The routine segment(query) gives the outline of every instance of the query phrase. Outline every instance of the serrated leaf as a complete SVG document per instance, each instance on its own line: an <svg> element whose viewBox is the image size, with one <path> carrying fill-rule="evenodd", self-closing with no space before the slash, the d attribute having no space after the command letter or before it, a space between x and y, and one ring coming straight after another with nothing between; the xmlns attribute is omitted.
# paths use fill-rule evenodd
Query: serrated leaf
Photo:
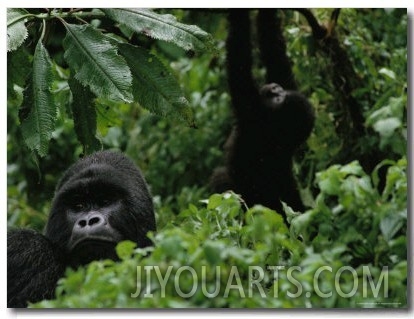
<svg viewBox="0 0 414 319"><path fill-rule="evenodd" d="M104 35L89 25L74 25L65 23L67 33L63 43L65 50L64 56L70 67L75 72L74 76L81 84L89 86L90 90L99 97L110 99L118 101L132 102L132 94L131 90L132 78L131 73L124 59L118 55L116 47L108 41Z"/></svg>
<svg viewBox="0 0 414 319"><path fill-rule="evenodd" d="M133 77L133 93L135 98L140 104L143 107L158 115L165 116L172 116L185 121L191 126L194 126L194 118L192 110L182 92L179 85L173 76L157 58L144 49L127 44L120 44L119 47L120 52L125 58L131 70Z"/></svg>
<svg viewBox="0 0 414 319"><path fill-rule="evenodd" d="M7 11L7 51L11 51L15 50L23 43L26 38L28 34L27 28L25 26L25 22L27 21L26 16L29 13L25 9L19 8L8 8Z"/></svg>
<svg viewBox="0 0 414 319"><path fill-rule="evenodd" d="M118 8L120 9L100 9L110 18L124 26L131 29L136 32L141 33L149 37L174 43L187 51L193 51L197 52L204 51L215 51L215 48L212 36L198 27L198 26L179 23L173 15L167 14L160 15L148 9Z"/></svg>
<svg viewBox="0 0 414 319"><path fill-rule="evenodd" d="M101 143L96 137L97 119L96 110L93 103L94 96L88 88L81 85L75 78L71 77L68 82L71 90L73 99L71 104L75 131L79 140L83 146L84 154L90 154L101 149Z"/></svg>
<svg viewBox="0 0 414 319"><path fill-rule="evenodd" d="M23 112L20 112L22 134L25 142L29 149L36 152L42 157L47 154L50 139L55 127L56 113L56 108L53 101L53 97L50 90L53 78L51 61L47 51L40 40L36 46L33 61L33 70L29 86L26 88L24 102L22 108Z"/></svg>

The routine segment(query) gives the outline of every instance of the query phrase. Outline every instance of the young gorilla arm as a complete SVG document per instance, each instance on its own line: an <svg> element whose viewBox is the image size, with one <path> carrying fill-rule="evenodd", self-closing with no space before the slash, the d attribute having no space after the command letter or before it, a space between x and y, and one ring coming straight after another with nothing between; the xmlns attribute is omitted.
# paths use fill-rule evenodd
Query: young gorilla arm
<svg viewBox="0 0 414 319"><path fill-rule="evenodd" d="M224 146L224 150L226 154L226 166L216 168L211 177L210 185L213 191L221 193L230 189L235 190L235 183L232 177L236 174L237 170L234 170L228 162L231 157L230 153L234 153L235 145L238 141L239 130L243 126L248 126L239 122L247 122L253 110L252 108L260 99L260 97L251 73L252 64L250 28L249 9L228 9L228 35L226 43L227 59L227 79L231 101L232 110L236 120L236 124L233 129Z"/></svg>
<svg viewBox="0 0 414 319"><path fill-rule="evenodd" d="M258 40L262 62L266 68L266 83L277 83L285 89L288 90L297 90L297 85L292 70L292 64L286 53L286 45L281 26L281 21L279 15L281 11L280 9L259 9L257 17Z"/></svg>
<svg viewBox="0 0 414 319"><path fill-rule="evenodd" d="M250 116L256 104L260 99L258 90L252 76L252 57L249 9L229 9L228 18L229 23L228 32L228 36L226 44L227 54L227 74L232 106L237 121L242 120Z"/></svg>

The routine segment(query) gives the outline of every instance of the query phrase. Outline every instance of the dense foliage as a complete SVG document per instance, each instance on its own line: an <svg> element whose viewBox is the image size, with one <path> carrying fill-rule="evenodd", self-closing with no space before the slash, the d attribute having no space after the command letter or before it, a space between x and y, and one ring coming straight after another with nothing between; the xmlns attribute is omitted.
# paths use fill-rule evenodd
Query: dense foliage
<svg viewBox="0 0 414 319"><path fill-rule="evenodd" d="M56 113L52 91L53 72L57 65L52 62L48 51L43 43L55 19L64 26L65 36L61 43L65 60L71 72L66 79L69 87L65 89L73 95L72 113L78 138L87 153L98 150L99 144L95 137L96 123L96 111L91 106L94 97L106 100L131 103L136 101L156 114L175 116L194 126L192 112L176 81L169 71L158 59L146 49L128 42L128 35L134 32L147 33L149 37L174 43L189 52L198 52L212 49L212 41L210 35L197 27L178 23L173 15L161 15L146 9L108 9L80 11L72 10L50 10L46 13L38 13L34 10L11 8L7 10L7 33L10 69L15 65L19 66L25 64L25 68L19 67L8 73L8 96L16 97L15 84L26 85L23 100L23 107L19 115L21 122L23 139L28 148L43 157L48 153L48 144L55 127ZM37 42L32 57L32 68L26 63L30 58L27 47L23 44L28 34L26 22L40 25L41 35L30 40ZM108 19L122 27L120 35L108 32L102 33L98 28ZM101 18L90 23L75 24L71 21L85 19Z"/></svg>
<svg viewBox="0 0 414 319"><path fill-rule="evenodd" d="M195 38L170 34L170 42L164 31L172 32L161 22L157 34L150 38L141 28L148 21L141 16L136 23L125 25L115 10L90 10L92 16L68 17L65 12L46 13L32 9L27 12L15 11L13 17L26 14L26 23L17 23L16 37L9 43L8 66L8 225L43 230L57 178L80 155L98 148L123 150L141 167L151 188L156 206L158 230L152 237L156 247L145 250L136 249L126 241L117 247L122 262L102 261L77 270L67 269L67 276L60 281L56 300L41 302L34 307L322 307L407 307L407 10L342 9L335 30L352 63L360 86L351 94L362 106L365 132L349 145L346 134L338 129L343 118L338 89L334 84L335 68L312 34L306 21L297 11L284 10L283 17L288 53L294 65L294 72L301 91L310 98L316 112L315 128L307 143L297 155L294 168L305 204L310 208L304 212L293 212L287 206L288 225L278 213L259 206L246 208L235 193L210 194L206 188L211 172L223 161L222 147L232 123L226 84L224 42L226 35L226 18L220 10L160 10L156 13L174 25L193 26L206 37L203 48ZM132 80L124 95L132 94L138 103L114 96L114 90L102 92L85 75L78 64L83 59L74 48L74 39L64 35L70 29L73 36L93 42L96 37L105 37L109 55L116 52L117 62L130 69ZM176 121L181 113L173 103L159 108L148 87L134 85L133 80L152 72L144 62L153 58L157 61L151 68L166 70L175 86L168 95L186 97L185 114L191 114L191 121ZM34 89L45 97L33 104L47 129L37 137L30 133L33 127L23 124L35 120L25 108ZM374 152L381 159L371 173L356 160ZM331 10L312 10L319 22L328 21ZM141 292L137 295L137 266L141 267ZM109 57L94 55L106 70ZM28 76L28 69L39 70L40 79ZM212 54L211 37L215 40L218 54ZM41 42L43 19L48 31ZM264 71L257 67L254 74L260 77ZM51 124L51 106L56 114ZM75 83L73 71L79 74ZM90 26L80 26L87 20Z"/></svg>
<svg viewBox="0 0 414 319"><path fill-rule="evenodd" d="M134 250L131 241L118 244L118 253L124 262L94 262L80 271L67 270L67 278L61 280L57 301L46 301L36 306L49 307L272 307L403 307L407 305L405 292L407 288L406 231L407 224L406 207L407 196L406 171L406 161L402 160L390 166L387 176L387 185L382 194L378 193L371 178L365 174L357 163L332 167L317 175L317 182L321 190L316 199L316 206L303 214L288 212L291 223L289 229L279 214L260 206L253 207L244 213L238 197L233 194L213 195L207 200L196 205L191 204L153 236L156 248Z"/></svg>

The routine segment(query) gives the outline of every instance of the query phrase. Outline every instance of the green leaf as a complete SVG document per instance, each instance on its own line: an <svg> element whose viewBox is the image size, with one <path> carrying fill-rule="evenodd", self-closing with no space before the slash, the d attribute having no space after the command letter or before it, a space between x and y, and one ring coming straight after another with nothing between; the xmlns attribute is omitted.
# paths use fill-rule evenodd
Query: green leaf
<svg viewBox="0 0 414 319"><path fill-rule="evenodd" d="M208 202L207 209L212 210L216 208L221 204L222 204L223 200L223 196L220 194L212 194L208 200Z"/></svg>
<svg viewBox="0 0 414 319"><path fill-rule="evenodd" d="M384 137L388 137L392 135L397 128L401 127L402 123L401 123L400 119L399 119L395 117L390 117L392 118L389 118L377 121L374 125L374 129L382 136Z"/></svg>
<svg viewBox="0 0 414 319"><path fill-rule="evenodd" d="M388 104L375 111L369 116L367 120L367 124L372 126L373 125L380 120L384 120L391 117L394 117L402 120L404 116L403 115L405 111L406 107L406 98L407 97L403 96L398 98L390 97L388 101Z"/></svg>
<svg viewBox="0 0 414 319"><path fill-rule="evenodd" d="M340 172L343 173L345 173L341 175L344 177L349 174L352 175L361 176L365 173L364 172L358 161L354 161L349 163L348 164L341 167L340 168Z"/></svg>
<svg viewBox="0 0 414 319"><path fill-rule="evenodd" d="M204 51L214 51L215 49L214 43L211 35L194 25L188 25L177 22L176 18L172 15L168 14L160 15L148 9L138 9L120 8L118 9L101 9L107 16L124 26L149 37L173 43L187 51L193 51L197 52Z"/></svg>
<svg viewBox="0 0 414 319"><path fill-rule="evenodd" d="M319 178L318 185L321 191L327 194L332 195L337 195L340 190L341 180L341 176L339 172L340 171L335 170L331 167L327 172L329 172L329 174L327 174L322 177L323 176L317 174L318 180Z"/></svg>
<svg viewBox="0 0 414 319"><path fill-rule="evenodd" d="M214 242L209 240L205 242L204 241L203 248L206 259L210 265L216 265L220 263L221 259L221 254L224 248L220 243Z"/></svg>
<svg viewBox="0 0 414 319"><path fill-rule="evenodd" d="M173 116L186 122L191 126L195 126L194 121L194 116L188 102L181 91L180 86L172 75L157 58L144 49L126 44L120 44L119 47L121 53L125 58L132 72L133 78L133 93L135 98L140 104L143 107L158 115L165 116Z"/></svg>
<svg viewBox="0 0 414 319"><path fill-rule="evenodd" d="M393 80L397 79L396 78L395 72L389 69L385 68L381 68L379 71L379 73L384 75L388 77Z"/></svg>
<svg viewBox="0 0 414 319"><path fill-rule="evenodd" d="M132 78L131 73L124 59L117 54L116 47L110 43L104 35L89 25L75 25L64 23L67 30L67 33L63 43L65 50L64 56L70 67L75 72L74 76L79 82L90 87L91 91L98 96L118 101L132 102L132 97L131 88Z"/></svg>
<svg viewBox="0 0 414 319"><path fill-rule="evenodd" d="M21 110L20 115L22 132L24 140L29 149L38 153L42 157L46 155L48 150L49 141L55 126L56 114L56 109L50 89L53 79L51 62L47 51L40 40L36 46L33 61L33 72L31 77L31 81L25 91L24 103Z"/></svg>
<svg viewBox="0 0 414 319"><path fill-rule="evenodd" d="M28 13L25 9L19 8L8 8L7 11L7 51L11 51L15 50L23 43L26 38L28 34L27 28L25 26L25 22L27 21L26 17Z"/></svg>
<svg viewBox="0 0 414 319"><path fill-rule="evenodd" d="M404 224L404 214L399 214L394 212L389 214L384 218L381 220L380 225L381 232L383 235L386 241L388 241L393 238L395 234L399 231Z"/></svg>
<svg viewBox="0 0 414 319"><path fill-rule="evenodd" d="M97 99L95 104L98 117L97 118L97 125L98 131L101 136L107 136L109 128L119 126L121 126L122 122L121 117L120 119L119 113L116 112L119 107L119 102L116 102L104 99Z"/></svg>
<svg viewBox="0 0 414 319"><path fill-rule="evenodd" d="M14 87L15 84L23 88L25 86L28 76L31 72L32 64L31 66L29 55L24 48L25 47L20 47L19 49L13 52L7 52L7 93L8 99L12 98L16 98L16 93Z"/></svg>
<svg viewBox="0 0 414 319"><path fill-rule="evenodd" d="M68 82L72 93L73 99L71 107L74 121L74 126L78 139L82 143L84 150L84 154L89 154L100 149L101 149L101 143L96 137L97 119L96 110L93 103L94 96L87 87L82 86L74 77L71 77Z"/></svg>
<svg viewBox="0 0 414 319"><path fill-rule="evenodd" d="M129 258L133 255L134 251L134 250L137 245L136 243L128 240L124 241L123 241L117 244L116 248L116 252L119 257L121 260L125 260Z"/></svg>

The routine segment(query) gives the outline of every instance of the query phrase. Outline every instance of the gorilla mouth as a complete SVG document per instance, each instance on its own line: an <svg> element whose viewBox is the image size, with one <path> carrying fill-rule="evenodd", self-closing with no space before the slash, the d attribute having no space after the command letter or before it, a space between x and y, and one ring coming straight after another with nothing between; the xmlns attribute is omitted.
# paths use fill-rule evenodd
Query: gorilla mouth
<svg viewBox="0 0 414 319"><path fill-rule="evenodd" d="M70 249L71 263L74 266L83 265L87 264L92 261L97 260L109 259L114 260L119 260L115 248L118 242L101 237L87 237L79 240L74 243Z"/></svg>
<svg viewBox="0 0 414 319"><path fill-rule="evenodd" d="M92 247L99 248L99 247L106 248L104 247L110 248L114 248L117 244L118 242L108 238L101 236L90 236L82 238L81 238L72 244L69 250L71 251L88 249L88 247Z"/></svg>

